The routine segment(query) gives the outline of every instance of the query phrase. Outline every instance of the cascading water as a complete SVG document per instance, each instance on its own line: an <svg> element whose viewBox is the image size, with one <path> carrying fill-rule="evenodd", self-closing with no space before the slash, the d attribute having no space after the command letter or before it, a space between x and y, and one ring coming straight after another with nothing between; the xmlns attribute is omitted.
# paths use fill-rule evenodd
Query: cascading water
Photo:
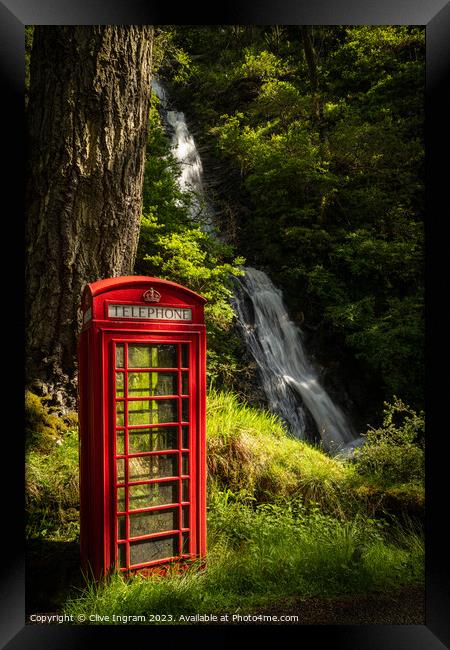
<svg viewBox="0 0 450 650"><path fill-rule="evenodd" d="M244 276L239 279L239 286L235 296L235 308L245 341L257 364L261 374L263 388L271 408L281 416L294 434L301 438L305 437L305 421L304 406L308 409L316 425L325 449L331 452L341 451L357 444L352 428L343 413L333 402L318 380L317 374L305 354L300 330L290 319L282 299L282 295L264 272L246 267Z"/></svg>
<svg viewBox="0 0 450 650"><path fill-rule="evenodd" d="M172 153L179 164L181 172L178 181L181 190L191 193L190 217L201 224L202 228L207 232L211 232L213 228L212 211L208 203L203 184L203 169L201 159L198 153L195 142L187 126L184 113L173 110L168 110L168 102L167 93L159 81L153 79L152 84L153 90L160 100L160 110L167 129L172 136L171 147Z"/></svg>
<svg viewBox="0 0 450 650"><path fill-rule="evenodd" d="M344 450L351 453L352 448L362 443L361 439L357 438L341 410L335 405L319 382L315 371L305 355L300 331L290 319L282 300L282 295L264 272L246 267L244 276L238 280L234 303L235 312L246 343L259 368L262 379L262 386L271 409L282 417L293 434L300 438L305 438L305 406L315 422L325 449L332 453ZM190 133L183 113L168 109L167 94L160 82L154 80L151 85L159 98L162 118L172 138L171 150L181 167L180 188L191 192L194 198L191 211L191 217L202 224L204 230L209 231L213 230L213 213L207 202L203 185L203 168L194 140Z"/></svg>

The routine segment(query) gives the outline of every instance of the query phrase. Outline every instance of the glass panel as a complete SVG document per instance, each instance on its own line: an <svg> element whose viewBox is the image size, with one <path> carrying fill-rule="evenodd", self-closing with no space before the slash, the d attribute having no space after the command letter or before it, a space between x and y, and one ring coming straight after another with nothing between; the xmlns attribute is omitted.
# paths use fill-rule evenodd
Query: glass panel
<svg viewBox="0 0 450 650"><path fill-rule="evenodd" d="M182 553L185 554L189 553L189 533L183 533L182 536Z"/></svg>
<svg viewBox="0 0 450 650"><path fill-rule="evenodd" d="M118 539L125 539L127 538L126 529L126 516L121 516L119 517L118 518Z"/></svg>
<svg viewBox="0 0 450 650"><path fill-rule="evenodd" d="M119 397L123 397L124 395L124 373L120 372L116 372L116 396Z"/></svg>
<svg viewBox="0 0 450 650"><path fill-rule="evenodd" d="M185 502L189 501L189 483L187 479L183 479L182 482L182 501Z"/></svg>
<svg viewBox="0 0 450 650"><path fill-rule="evenodd" d="M174 476L178 475L178 454L172 454L170 455L145 456L129 458L129 481L145 480L155 478Z"/></svg>
<svg viewBox="0 0 450 650"><path fill-rule="evenodd" d="M128 402L128 421L130 425L143 424L154 424L172 422L178 422L178 417L177 408L178 400L140 400Z"/></svg>
<svg viewBox="0 0 450 650"><path fill-rule="evenodd" d="M189 474L189 470L188 455L187 453L183 453L182 456L182 473L183 475L187 475Z"/></svg>
<svg viewBox="0 0 450 650"><path fill-rule="evenodd" d="M176 346L165 344L156 345L140 344L130 344L128 350L128 368L177 368L176 355Z"/></svg>
<svg viewBox="0 0 450 650"><path fill-rule="evenodd" d="M188 375L188 373L187 372L183 372L182 375L182 388L181 390L182 394L189 394Z"/></svg>
<svg viewBox="0 0 450 650"><path fill-rule="evenodd" d="M172 509L142 513L137 513L130 516L130 537L138 537L154 533L178 529L178 508L172 508Z"/></svg>
<svg viewBox="0 0 450 650"><path fill-rule="evenodd" d="M124 459L117 459L117 482L122 484L125 480L125 474Z"/></svg>
<svg viewBox="0 0 450 650"><path fill-rule="evenodd" d="M189 367L189 348L188 344L182 344L181 348L182 350L182 359L181 361L182 367L186 368Z"/></svg>
<svg viewBox="0 0 450 650"><path fill-rule="evenodd" d="M143 541L130 543L130 564L140 564L170 557L176 557L178 554L178 535L172 535L166 537L156 538Z"/></svg>
<svg viewBox="0 0 450 650"><path fill-rule="evenodd" d="M119 567L124 568L126 567L126 544L119 544L118 546L119 566Z"/></svg>
<svg viewBox="0 0 450 650"><path fill-rule="evenodd" d="M125 454L124 439L124 431L122 430L117 430L116 433L117 434L116 439L116 454L119 455Z"/></svg>
<svg viewBox="0 0 450 650"><path fill-rule="evenodd" d="M182 421L189 421L189 400L187 399L182 399Z"/></svg>
<svg viewBox="0 0 450 650"><path fill-rule="evenodd" d="M178 443L177 438L178 432L177 427L157 427L150 429L129 429L129 453L136 453L150 451L158 451L168 449L178 449Z"/></svg>
<svg viewBox="0 0 450 650"><path fill-rule="evenodd" d="M124 426L124 403L123 401L119 401L117 402L116 403L116 425L119 426Z"/></svg>
<svg viewBox="0 0 450 650"><path fill-rule="evenodd" d="M189 508L190 507L186 506L182 508L182 527L185 528L189 528Z"/></svg>
<svg viewBox="0 0 450 650"><path fill-rule="evenodd" d="M189 448L189 429L187 426L183 426L182 429L182 447L185 448Z"/></svg>
<svg viewBox="0 0 450 650"><path fill-rule="evenodd" d="M125 488L118 488L117 491L117 510L120 511L125 511L126 509L125 496Z"/></svg>
<svg viewBox="0 0 450 650"><path fill-rule="evenodd" d="M174 395L178 394L177 381L177 373L161 372L130 372L128 378L128 395L133 397L154 395L158 396L163 395Z"/></svg>
<svg viewBox="0 0 450 650"><path fill-rule="evenodd" d="M169 481L167 482L157 483L134 486L130 486L129 490L130 510L138 509L160 505L164 505L178 502L178 481Z"/></svg>
<svg viewBox="0 0 450 650"><path fill-rule="evenodd" d="M122 344L116 344L116 367L119 368L123 368L124 366L124 345Z"/></svg>

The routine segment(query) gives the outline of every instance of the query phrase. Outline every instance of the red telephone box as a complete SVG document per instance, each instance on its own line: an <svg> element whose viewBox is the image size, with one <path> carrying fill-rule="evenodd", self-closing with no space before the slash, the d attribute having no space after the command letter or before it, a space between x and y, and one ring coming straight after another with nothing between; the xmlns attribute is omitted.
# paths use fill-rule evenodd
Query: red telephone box
<svg viewBox="0 0 450 650"><path fill-rule="evenodd" d="M206 555L206 468L205 445L206 340L204 320L204 298L190 290L173 282L145 276L124 276L90 283L85 287L82 299L83 324L78 347L79 379L80 478L80 541L83 568L97 579L116 566L122 572L153 570L160 565Z"/></svg>

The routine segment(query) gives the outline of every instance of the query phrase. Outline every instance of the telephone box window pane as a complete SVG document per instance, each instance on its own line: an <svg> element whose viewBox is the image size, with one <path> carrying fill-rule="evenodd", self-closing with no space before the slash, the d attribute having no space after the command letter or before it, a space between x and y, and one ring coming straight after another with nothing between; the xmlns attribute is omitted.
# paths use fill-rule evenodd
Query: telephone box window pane
<svg viewBox="0 0 450 650"><path fill-rule="evenodd" d="M178 555L178 534L165 537L157 538L136 542L130 542L130 561L131 565L138 564L143 564L149 562L166 558L175 557Z"/></svg>
<svg viewBox="0 0 450 650"><path fill-rule="evenodd" d="M182 508L182 527L185 528L189 528L189 508L190 507L186 506Z"/></svg>
<svg viewBox="0 0 450 650"><path fill-rule="evenodd" d="M185 502L189 501L189 483L187 479L183 479L182 482L182 501Z"/></svg>
<svg viewBox="0 0 450 650"><path fill-rule="evenodd" d="M182 374L182 394L189 394L188 377L188 373L184 372Z"/></svg>
<svg viewBox="0 0 450 650"><path fill-rule="evenodd" d="M182 399L182 421L188 421L189 419L189 403L188 399Z"/></svg>
<svg viewBox="0 0 450 650"><path fill-rule="evenodd" d="M125 516L122 516L118 517L118 538L119 540L128 538L127 537L126 530L126 518Z"/></svg>
<svg viewBox="0 0 450 650"><path fill-rule="evenodd" d="M123 401L119 401L117 402L116 403L116 425L119 426L124 426L124 403Z"/></svg>
<svg viewBox="0 0 450 650"><path fill-rule="evenodd" d="M182 474L185 475L189 474L189 470L188 455L187 453L183 453L182 456Z"/></svg>
<svg viewBox="0 0 450 650"><path fill-rule="evenodd" d="M189 549L189 533L183 533L182 536L182 551L180 551L184 554L188 554L190 552Z"/></svg>
<svg viewBox="0 0 450 650"><path fill-rule="evenodd" d="M178 472L178 454L167 455L147 456L129 458L129 481L134 481L152 479L172 476L176 476Z"/></svg>
<svg viewBox="0 0 450 650"><path fill-rule="evenodd" d="M160 451L168 449L178 449L177 434L177 427L159 427L150 429L129 429L129 453L135 453L153 451Z"/></svg>
<svg viewBox="0 0 450 650"><path fill-rule="evenodd" d="M176 346L167 344L154 345L144 344L129 344L128 353L128 368L177 368L176 357Z"/></svg>
<svg viewBox="0 0 450 650"><path fill-rule="evenodd" d="M137 400L128 402L128 422L130 425L149 424L155 424L173 422L178 422L177 408L178 400Z"/></svg>
<svg viewBox="0 0 450 650"><path fill-rule="evenodd" d="M121 455L125 454L124 441L124 431L120 430L117 430L116 445L116 453L117 455Z"/></svg>
<svg viewBox="0 0 450 650"><path fill-rule="evenodd" d="M189 448L189 430L187 426L183 426L182 429L182 447L185 448Z"/></svg>
<svg viewBox="0 0 450 650"><path fill-rule="evenodd" d="M125 495L125 488L118 488L117 491L117 511L122 512L126 510Z"/></svg>
<svg viewBox="0 0 450 650"><path fill-rule="evenodd" d="M133 486L129 486L129 492L130 510L139 509L160 505L172 504L178 502L178 481L165 482Z"/></svg>
<svg viewBox="0 0 450 650"><path fill-rule="evenodd" d="M120 372L116 372L116 396L119 397L124 397L124 374Z"/></svg>
<svg viewBox="0 0 450 650"><path fill-rule="evenodd" d="M128 377L128 395L133 397L142 396L151 396L174 395L178 394L177 381L177 373L159 372L131 372Z"/></svg>
<svg viewBox="0 0 450 650"><path fill-rule="evenodd" d="M137 537L165 531L175 530L179 528L178 521L178 508L172 508L172 509L142 513L138 513L130 515L130 537Z"/></svg>
<svg viewBox="0 0 450 650"><path fill-rule="evenodd" d="M121 568L126 568L126 544L119 544L118 546L119 566Z"/></svg>
<svg viewBox="0 0 450 650"><path fill-rule="evenodd" d="M125 480L125 478L124 459L117 459L117 482L122 484Z"/></svg>
<svg viewBox="0 0 450 650"><path fill-rule="evenodd" d="M122 344L117 344L116 347L116 367L119 368L123 368L124 366L124 345Z"/></svg>
<svg viewBox="0 0 450 650"><path fill-rule="evenodd" d="M182 354L181 365L184 369L189 367L189 348L188 344L182 344L181 349L182 347Z"/></svg>

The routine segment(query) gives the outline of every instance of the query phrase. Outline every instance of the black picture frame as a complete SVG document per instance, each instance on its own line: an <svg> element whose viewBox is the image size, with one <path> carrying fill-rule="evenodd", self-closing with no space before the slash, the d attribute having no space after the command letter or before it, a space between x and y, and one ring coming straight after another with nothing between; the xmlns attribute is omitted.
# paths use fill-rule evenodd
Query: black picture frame
<svg viewBox="0 0 450 650"><path fill-rule="evenodd" d="M293 639L300 647L309 645L360 650L429 650L450 647L450 601L447 557L449 553L446 531L446 509L448 486L444 447L446 433L444 413L447 401L446 383L438 372L445 357L447 328L444 308L448 295L447 248L444 233L448 200L445 195L448 172L446 137L448 133L448 100L445 82L450 62L450 7L446 0L336 0L260 0L253 3L235 0L225 4L165 6L160 2L135 0L82 0L76 3L69 0L1 0L0 5L0 64L2 75L2 144L4 197L11 198L11 206L3 211L4 310L3 335L15 348L13 381L9 385L8 398L3 410L18 414L3 431L3 467L12 466L4 485L3 539L6 543L1 565L0 600L0 643L9 650L41 648L96 648L106 634L122 644L132 636L141 640L137 647L146 647L160 639L170 640L169 647L179 643L196 645L214 635L214 643L224 646L248 631L254 637L262 635L268 644ZM426 182L427 204L426 244L427 377L426 410L427 416L426 625L292 626L211 626L181 626L164 630L152 627L51 625L25 625L23 513L24 474L23 469L23 379L21 351L24 347L22 284L25 251L23 243L24 206L23 201L25 147L23 122L24 54L24 25L44 24L224 24L401 24L426 25L427 72L426 95ZM6 256L6 248L14 251L13 261Z"/></svg>

